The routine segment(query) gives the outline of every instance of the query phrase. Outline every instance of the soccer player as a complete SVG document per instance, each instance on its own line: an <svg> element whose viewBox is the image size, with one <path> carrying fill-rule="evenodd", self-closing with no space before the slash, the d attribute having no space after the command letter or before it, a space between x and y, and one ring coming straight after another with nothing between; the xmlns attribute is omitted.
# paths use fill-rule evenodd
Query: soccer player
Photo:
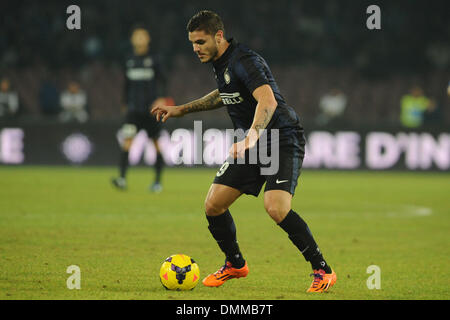
<svg viewBox="0 0 450 320"><path fill-rule="evenodd" d="M188 35L194 51L202 63L212 63L218 89L195 101L180 106L154 106L151 111L157 119L164 122L171 117L179 117L189 113L226 107L236 129L248 130L245 139L233 144L231 148L229 157L217 174L206 197L205 204L206 217L209 224L208 228L226 257L225 264L216 272L207 276L203 281L204 286L218 287L228 280L247 276L249 268L240 250L236 237L236 228L229 207L243 194L247 194L257 196L265 182L264 197L265 209L274 221L287 233L289 238L312 266L314 279L307 292L325 292L336 282L336 274L326 262L306 223L291 207L291 202L297 183L304 155L305 138L303 129L300 124L298 115L284 100L265 60L259 55L234 39L226 39L222 20L216 13L209 11L201 11L191 18L187 26ZM257 146L263 128L268 132L273 129L279 129L279 171L272 175L261 175L262 164L240 164L232 159L247 158L251 148ZM266 143L274 143L268 138Z"/></svg>
<svg viewBox="0 0 450 320"><path fill-rule="evenodd" d="M119 165L119 177L112 179L113 185L120 189L126 189L127 185L126 180L126 175L129 164L128 158L131 145L135 136L141 129L145 129L149 138L153 140L157 153L155 168L156 173L154 183L150 186L150 190L154 192L158 192L162 191L161 178L161 174L164 163L157 140L161 130L161 124L154 119L148 112L149 105L166 105L165 92L165 75L158 57L150 54L149 47L151 40L149 32L143 26L138 26L133 29L131 36L131 41L133 48L133 54L127 58L126 62L125 79L125 98L126 118L124 123L119 132L119 136L121 151Z"/></svg>

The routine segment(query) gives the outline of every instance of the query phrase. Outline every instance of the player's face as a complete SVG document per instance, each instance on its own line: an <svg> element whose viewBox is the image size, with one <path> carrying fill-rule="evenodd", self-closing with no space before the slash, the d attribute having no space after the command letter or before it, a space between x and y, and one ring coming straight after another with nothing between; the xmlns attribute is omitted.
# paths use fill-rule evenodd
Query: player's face
<svg viewBox="0 0 450 320"><path fill-rule="evenodd" d="M147 47L150 43L150 36L148 32L146 30L142 29L136 29L132 34L131 38L131 42L134 47Z"/></svg>
<svg viewBox="0 0 450 320"><path fill-rule="evenodd" d="M216 40L215 36L206 33L202 30L197 31L189 32L189 39L193 46L193 51L195 52L202 63L207 63L215 60L218 54L218 44Z"/></svg>
<svg viewBox="0 0 450 320"><path fill-rule="evenodd" d="M10 84L8 80L5 79L0 82L0 90L4 92L8 91L10 87Z"/></svg>
<svg viewBox="0 0 450 320"><path fill-rule="evenodd" d="M68 86L68 88L69 92L73 93L77 93L79 90L79 84L76 82L70 82Z"/></svg>

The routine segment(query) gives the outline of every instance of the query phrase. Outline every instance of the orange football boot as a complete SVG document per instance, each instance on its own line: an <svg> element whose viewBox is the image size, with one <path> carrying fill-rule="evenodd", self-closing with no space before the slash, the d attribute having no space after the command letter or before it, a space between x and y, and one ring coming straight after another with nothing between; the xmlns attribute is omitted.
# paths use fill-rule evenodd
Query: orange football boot
<svg viewBox="0 0 450 320"><path fill-rule="evenodd" d="M226 281L231 279L236 278L246 277L249 271L248 265L246 261L245 264L242 268L239 269L232 267L231 263L227 261L224 266L222 266L219 270L214 273L207 276L202 281L205 286L212 287L218 287L225 283Z"/></svg>
<svg viewBox="0 0 450 320"><path fill-rule="evenodd" d="M326 291L336 283L337 278L336 273L332 270L332 274L327 274L324 270L320 269L321 270L313 270L314 273L310 275L315 277L312 283L310 288L306 291L309 292L324 292Z"/></svg>

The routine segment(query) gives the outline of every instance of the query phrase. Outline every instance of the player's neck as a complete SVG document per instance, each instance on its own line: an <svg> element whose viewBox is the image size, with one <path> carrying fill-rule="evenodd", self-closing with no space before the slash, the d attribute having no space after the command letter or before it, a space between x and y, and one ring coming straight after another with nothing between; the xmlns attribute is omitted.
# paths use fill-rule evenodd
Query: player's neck
<svg viewBox="0 0 450 320"><path fill-rule="evenodd" d="M217 61L226 51L230 45L230 44L227 40L223 39L219 45L218 48L218 53L216 57L213 61Z"/></svg>
<svg viewBox="0 0 450 320"><path fill-rule="evenodd" d="M149 48L147 46L143 46L141 47L134 47L134 51L135 55L140 56L146 55L149 51Z"/></svg>

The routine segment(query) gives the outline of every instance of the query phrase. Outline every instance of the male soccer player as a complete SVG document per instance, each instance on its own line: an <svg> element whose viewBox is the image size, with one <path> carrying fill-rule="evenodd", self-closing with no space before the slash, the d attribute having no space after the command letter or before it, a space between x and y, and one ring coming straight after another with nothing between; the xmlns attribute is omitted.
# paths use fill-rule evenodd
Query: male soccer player
<svg viewBox="0 0 450 320"><path fill-rule="evenodd" d="M218 89L195 101L174 107L154 106L151 111L158 120L166 121L169 117L180 117L187 113L214 109L226 106L228 112L236 129L248 130L245 139L233 144L230 150L230 157L218 172L204 202L210 232L226 256L225 264L216 272L207 276L203 281L205 286L218 287L228 280L247 276L249 269L236 240L236 229L229 208L242 194L258 195L265 182L264 203L266 211L279 226L287 233L289 238L312 266L314 279L308 292L325 292L336 282L336 275L323 257L306 223L291 207L291 200L296 187L304 155L305 138L298 116L293 109L286 104L267 64L261 56L232 39L227 40L224 35L225 31L221 18L215 13L210 11L201 11L191 18L187 26L188 35L194 51L202 63L212 63ZM268 132L273 129L279 129L279 170L275 174L265 176L261 174L261 164L240 164L231 158L247 158L250 149L257 146L262 129Z"/></svg>
<svg viewBox="0 0 450 320"><path fill-rule="evenodd" d="M161 130L161 125L148 112L149 105L165 105L167 103L164 97L165 91L165 76L158 57L150 54L149 47L151 40L149 32L143 26L138 26L133 29L130 39L133 47L133 54L127 58L125 69L125 95L126 120L120 130L119 135L121 150L119 165L119 177L112 179L113 185L120 189L126 189L127 185L126 180L126 175L129 164L128 159L130 147L135 136L141 129L145 129L149 138L153 140L157 153L155 168L156 173L154 183L150 187L151 191L156 192L162 191L162 186L160 181L161 173L164 163L157 140Z"/></svg>

